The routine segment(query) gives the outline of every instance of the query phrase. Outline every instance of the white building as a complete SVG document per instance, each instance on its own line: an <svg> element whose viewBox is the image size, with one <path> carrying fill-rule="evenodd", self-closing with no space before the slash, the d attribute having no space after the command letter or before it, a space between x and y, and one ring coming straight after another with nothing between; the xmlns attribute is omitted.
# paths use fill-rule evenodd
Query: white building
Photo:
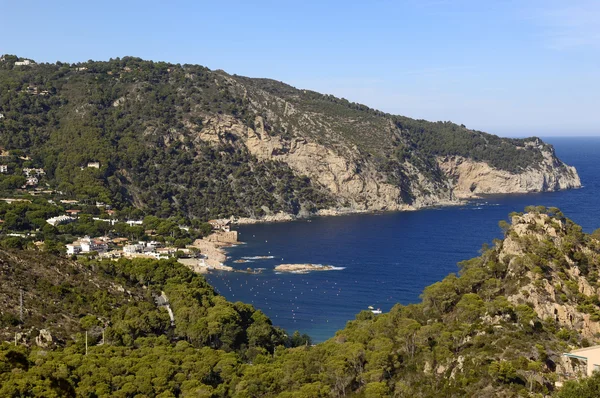
<svg viewBox="0 0 600 398"><path fill-rule="evenodd" d="M94 168L99 169L100 167L100 163L98 162L89 162L87 165L88 168Z"/></svg>
<svg viewBox="0 0 600 398"><path fill-rule="evenodd" d="M72 243L73 244L66 245L67 249L67 254L89 253L92 252L105 253L108 249L108 245L104 242L97 239L93 239L88 236L85 237Z"/></svg>
<svg viewBox="0 0 600 398"><path fill-rule="evenodd" d="M35 176L38 177L46 174L43 168L25 168L24 167L23 172L26 176L27 177Z"/></svg>
<svg viewBox="0 0 600 398"><path fill-rule="evenodd" d="M139 225L143 225L143 221L141 220L129 220L125 222L130 226Z"/></svg>
<svg viewBox="0 0 600 398"><path fill-rule="evenodd" d="M123 252L128 254L143 253L145 250L145 245L139 243L137 244L125 245L123 248Z"/></svg>
<svg viewBox="0 0 600 398"><path fill-rule="evenodd" d="M27 66L35 63L30 60L22 60L24 61L19 61L15 62L14 66Z"/></svg>
<svg viewBox="0 0 600 398"><path fill-rule="evenodd" d="M26 182L25 186L36 186L39 182L38 178L36 177L31 176L26 179Z"/></svg>
<svg viewBox="0 0 600 398"><path fill-rule="evenodd" d="M67 244L66 246L67 250L67 254L71 255L75 254L79 254L81 251L81 246L77 244L73 243L74 244Z"/></svg>
<svg viewBox="0 0 600 398"><path fill-rule="evenodd" d="M593 371L600 371L600 344L595 346L589 347L576 350L563 354L564 356L581 360L587 362L587 376L592 376Z"/></svg>
<svg viewBox="0 0 600 398"><path fill-rule="evenodd" d="M46 220L47 223L52 225L55 226L57 225L69 223L75 221L75 218L68 216L63 216L54 217Z"/></svg>
<svg viewBox="0 0 600 398"><path fill-rule="evenodd" d="M7 173L8 171L8 165L0 165L0 173Z"/></svg>

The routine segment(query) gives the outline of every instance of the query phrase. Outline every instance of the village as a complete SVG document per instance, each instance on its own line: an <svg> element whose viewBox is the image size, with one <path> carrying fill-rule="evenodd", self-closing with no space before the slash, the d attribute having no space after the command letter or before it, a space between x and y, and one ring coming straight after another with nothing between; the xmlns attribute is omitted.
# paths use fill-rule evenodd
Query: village
<svg viewBox="0 0 600 398"><path fill-rule="evenodd" d="M211 220L207 222L185 220L164 219L152 216L144 216L138 211L136 215L114 209L108 203L79 198L74 199L51 186L45 170L39 167L28 167L33 163L25 153L12 153L0 148L0 174L0 190L4 193L0 200L0 234L2 247L19 247L27 245L42 250L50 250L57 254L62 254L74 259L80 256L95 258L116 260L121 258L176 259L197 273L205 273L211 271L235 271L232 267L223 264L227 259L224 248L238 243L237 232L231 230L231 220ZM91 161L81 165L80 169L99 170L102 166L100 161Z"/></svg>

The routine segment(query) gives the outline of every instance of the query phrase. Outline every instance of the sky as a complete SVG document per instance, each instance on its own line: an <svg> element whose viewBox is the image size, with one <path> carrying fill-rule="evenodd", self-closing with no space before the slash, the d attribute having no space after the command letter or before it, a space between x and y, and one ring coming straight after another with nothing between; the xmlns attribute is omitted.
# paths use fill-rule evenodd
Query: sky
<svg viewBox="0 0 600 398"><path fill-rule="evenodd" d="M61 0L56 1L0 0L0 54L14 54L41 62L103 60L129 55L157 61L198 64L240 75L272 78L295 86L341 97L387 112L428 120L447 120L503 136L569 136L600 135L600 0L467 0L259 1L167 1L107 0L100 2Z"/></svg>

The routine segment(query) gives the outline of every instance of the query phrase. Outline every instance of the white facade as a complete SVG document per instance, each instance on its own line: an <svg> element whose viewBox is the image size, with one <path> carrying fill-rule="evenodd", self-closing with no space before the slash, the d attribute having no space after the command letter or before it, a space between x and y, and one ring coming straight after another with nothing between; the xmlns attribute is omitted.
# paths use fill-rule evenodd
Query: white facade
<svg viewBox="0 0 600 398"><path fill-rule="evenodd" d="M43 168L24 168L23 171L27 178L28 177L34 176L38 177L46 174Z"/></svg>
<svg viewBox="0 0 600 398"><path fill-rule="evenodd" d="M68 223L75 221L75 218L67 216L57 216L59 217L54 217L46 220L46 222L54 226L61 224Z"/></svg>
<svg viewBox="0 0 600 398"><path fill-rule="evenodd" d="M26 181L26 186L35 186L37 185L39 181L37 177L28 177Z"/></svg>
<svg viewBox="0 0 600 398"><path fill-rule="evenodd" d="M98 162L89 162L87 165L88 168L94 168L99 169L100 167L100 163Z"/></svg>
<svg viewBox="0 0 600 398"><path fill-rule="evenodd" d="M572 351L563 355L574 358L586 361L587 365L587 376L592 376L593 371L600 371L600 345L592 346L593 347L584 348Z"/></svg>
<svg viewBox="0 0 600 398"><path fill-rule="evenodd" d="M22 60L24 61L19 61L15 62L14 66L24 66L31 65L32 63L32 61L28 60Z"/></svg>
<svg viewBox="0 0 600 398"><path fill-rule="evenodd" d="M67 250L67 254L71 255L75 254L79 254L81 251L81 246L80 246L76 244L67 244L66 246Z"/></svg>
<svg viewBox="0 0 600 398"><path fill-rule="evenodd" d="M123 248L123 252L128 254L143 253L144 251L144 245L140 244L132 244L130 245L125 245Z"/></svg>
<svg viewBox="0 0 600 398"><path fill-rule="evenodd" d="M94 252L92 251L102 252L106 251L108 248L106 243L87 237L83 238L85 239L80 240L81 248L82 248L82 252Z"/></svg>
<svg viewBox="0 0 600 398"><path fill-rule="evenodd" d="M8 165L0 165L0 173L7 173L8 171Z"/></svg>

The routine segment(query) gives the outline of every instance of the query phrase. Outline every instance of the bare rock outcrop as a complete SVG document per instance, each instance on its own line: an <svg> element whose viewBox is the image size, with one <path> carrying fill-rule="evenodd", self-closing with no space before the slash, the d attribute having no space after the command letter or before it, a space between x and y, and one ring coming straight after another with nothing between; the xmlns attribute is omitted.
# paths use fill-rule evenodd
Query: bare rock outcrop
<svg viewBox="0 0 600 398"><path fill-rule="evenodd" d="M438 165L453 182L453 189L456 196L463 199L474 198L487 194L497 194L520 193L553 191L581 187L580 179L575 168L558 161L552 152L545 148L540 146L544 159L537 167L530 167L517 174L495 168L486 163L464 158L459 156L443 157L438 157Z"/></svg>
<svg viewBox="0 0 600 398"><path fill-rule="evenodd" d="M44 329L40 329L42 330L39 330L39 334L35 337L35 342L38 347L46 348L50 346L53 342L53 338L51 334L48 330Z"/></svg>
<svg viewBox="0 0 600 398"><path fill-rule="evenodd" d="M508 263L508 272L511 278L530 281L520 287L516 293L510 295L506 298L514 304L529 304L541 319L552 319L562 326L578 330L582 336L594 340L600 333L600 323L590 314L582 312L578 305L577 296L598 297L600 292L587 279L573 260L559 250L568 239L566 222L543 213L527 213L512 217L512 227L503 242L499 256L500 260ZM542 260L546 271L532 269L530 254L536 250L530 246L536 242L541 246L548 245L557 249L552 260Z"/></svg>
<svg viewBox="0 0 600 398"><path fill-rule="evenodd" d="M538 192L581 187L581 182L575 169L559 161L555 156L551 148L540 143L536 150L542 151L543 161L535 167L530 167L517 174L494 168L488 164L457 156L437 158L439 170L425 170L412 164L410 160L405 160L401 166L404 174L401 178L402 182L392 182L376 163L354 146L341 143L326 145L297 129L287 136L272 133L265 127L265 120L261 115L254 118L253 127L246 127L239 119L224 115L207 115L196 139L215 144L230 140L232 136L239 142L243 143L251 154L261 161L273 161L286 163L296 174L309 177L313 184L330 193L337 203L330 211L334 213L391 210L412 210L430 206L458 204L461 199L471 198L486 194L497 194ZM301 126L305 129L316 123L325 131L333 131L324 122L312 119L307 115L303 115ZM279 106L287 112L294 112L291 104L284 103ZM433 179L431 173L440 173Z"/></svg>
<svg viewBox="0 0 600 398"><path fill-rule="evenodd" d="M256 117L254 129L245 127L233 117L222 117L208 119L199 135L202 140L215 143L225 138L226 133L233 134L243 140L249 151L260 160L268 160L284 162L300 175L308 176L313 181L333 194L342 204L347 203L350 208L357 210L403 210L412 207L400 201L400 189L386 182L384 176L369 164L359 169L357 163L354 159L343 156L331 149L305 138L295 137L288 141L278 136L271 136L265 131L262 117Z"/></svg>

